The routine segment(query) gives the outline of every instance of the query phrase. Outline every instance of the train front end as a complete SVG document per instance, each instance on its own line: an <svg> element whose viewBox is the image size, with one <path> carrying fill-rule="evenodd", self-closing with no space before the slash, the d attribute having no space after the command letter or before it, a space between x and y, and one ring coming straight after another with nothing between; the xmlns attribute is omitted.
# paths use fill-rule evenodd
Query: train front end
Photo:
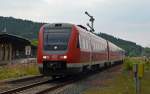
<svg viewBox="0 0 150 94"><path fill-rule="evenodd" d="M38 42L39 42L38 47L38 61L39 69L41 73L42 74L50 76L58 76L66 74L68 58L69 53L68 52L69 47L69 43L71 40L72 26L71 24L47 24L42 26L39 33L39 37Z"/></svg>

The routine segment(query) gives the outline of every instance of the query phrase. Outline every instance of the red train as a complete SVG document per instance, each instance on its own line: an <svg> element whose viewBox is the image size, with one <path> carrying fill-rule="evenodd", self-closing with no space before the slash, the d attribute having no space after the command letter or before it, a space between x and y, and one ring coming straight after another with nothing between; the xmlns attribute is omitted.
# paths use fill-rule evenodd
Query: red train
<svg viewBox="0 0 150 94"><path fill-rule="evenodd" d="M65 23L53 23L51 24L46 24L42 26L39 33L39 37L38 42L39 40L38 49L38 63L40 72L45 75L49 75L53 77L65 75L72 74L87 70L89 69L94 70L98 68L103 67L109 66L114 63L119 63L123 61L124 55L124 50L123 50L112 43L92 33L87 31L86 29L81 26Z"/></svg>

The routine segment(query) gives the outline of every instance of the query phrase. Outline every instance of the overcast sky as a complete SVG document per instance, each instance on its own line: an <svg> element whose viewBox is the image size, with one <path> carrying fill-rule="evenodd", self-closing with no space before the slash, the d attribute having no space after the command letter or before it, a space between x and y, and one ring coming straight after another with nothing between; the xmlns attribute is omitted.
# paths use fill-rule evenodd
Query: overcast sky
<svg viewBox="0 0 150 94"><path fill-rule="evenodd" d="M101 32L113 35L122 39L129 40L137 43L143 46L149 46L150 48L150 0L0 0L0 16L12 16L16 18L26 19L35 21L40 22L46 22L50 23L57 22L66 22L85 25L88 21L88 17L83 13L87 11L95 17L95 26L96 32Z"/></svg>

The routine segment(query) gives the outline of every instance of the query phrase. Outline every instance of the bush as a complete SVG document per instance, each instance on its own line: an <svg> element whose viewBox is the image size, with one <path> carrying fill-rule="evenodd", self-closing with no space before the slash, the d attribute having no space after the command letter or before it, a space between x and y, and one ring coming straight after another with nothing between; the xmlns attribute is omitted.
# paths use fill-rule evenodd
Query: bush
<svg viewBox="0 0 150 94"><path fill-rule="evenodd" d="M126 71L132 70L132 69L134 62L133 60L129 58L125 58L124 63L124 70L128 70Z"/></svg>
<svg viewBox="0 0 150 94"><path fill-rule="evenodd" d="M125 70L129 71L133 69L133 65L135 64L144 63L146 62L142 59L140 58L131 58L127 57L126 59L125 57L124 64L124 70Z"/></svg>
<svg viewBox="0 0 150 94"><path fill-rule="evenodd" d="M14 64L6 66L1 66L0 69L0 80L12 78L16 78L24 76L35 75L39 74L38 68L36 64L34 63L35 64L32 63L30 64Z"/></svg>

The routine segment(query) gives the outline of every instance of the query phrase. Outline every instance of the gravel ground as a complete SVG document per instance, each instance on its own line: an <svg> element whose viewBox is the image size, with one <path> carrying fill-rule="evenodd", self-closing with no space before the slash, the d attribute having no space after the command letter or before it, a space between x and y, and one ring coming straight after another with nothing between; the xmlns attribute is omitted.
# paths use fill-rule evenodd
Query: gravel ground
<svg viewBox="0 0 150 94"><path fill-rule="evenodd" d="M83 93L90 89L93 88L105 88L109 87L109 84L108 84L111 79L113 79L113 76L117 76L119 72L120 74L122 67L121 65L114 67L104 71L96 74L89 77L87 77L87 78L73 84L68 85L62 88L61 88L47 94L85 94Z"/></svg>

